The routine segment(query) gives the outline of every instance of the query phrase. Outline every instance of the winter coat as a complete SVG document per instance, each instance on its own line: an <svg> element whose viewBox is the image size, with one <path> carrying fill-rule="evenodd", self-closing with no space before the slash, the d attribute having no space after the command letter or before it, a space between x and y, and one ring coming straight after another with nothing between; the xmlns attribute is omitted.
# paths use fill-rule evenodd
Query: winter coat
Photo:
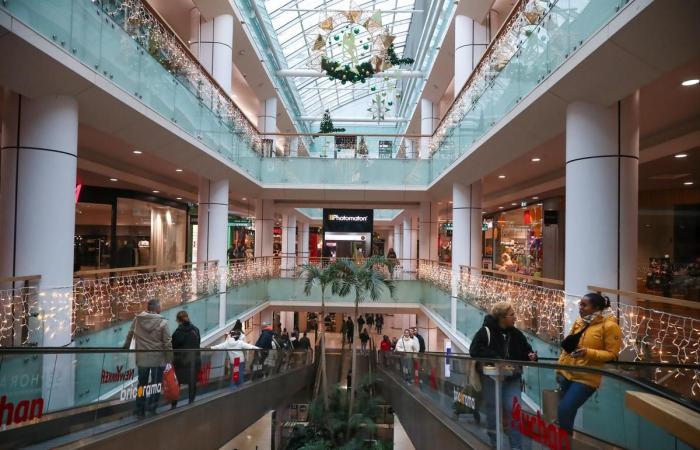
<svg viewBox="0 0 700 450"><path fill-rule="evenodd" d="M425 353L425 343L424 339L421 335L416 333L414 336L415 339L417 339L419 348L419 352L423 353L424 351Z"/></svg>
<svg viewBox="0 0 700 450"><path fill-rule="evenodd" d="M483 326L478 330L473 339L469 350L470 356L478 358L484 358L503 359L521 361L529 361L529 354L533 352L532 347L522 332L516 328L500 329L497 319L488 314L484 319ZM488 328L489 332L485 329Z"/></svg>
<svg viewBox="0 0 700 450"><path fill-rule="evenodd" d="M252 350L259 349L259 347L248 343L240 339L237 340L232 337L228 337L223 343L215 345L210 348L215 349L219 349L232 350L228 352L229 360L232 364L234 362L235 358L239 358L240 363L245 362L245 352L241 350Z"/></svg>
<svg viewBox="0 0 700 450"><path fill-rule="evenodd" d="M380 351L383 352L387 352L391 351L391 346L392 346L390 341L382 340L380 344Z"/></svg>
<svg viewBox="0 0 700 450"><path fill-rule="evenodd" d="M362 343L364 343L368 342L370 338L369 334L363 331L360 335L359 337Z"/></svg>
<svg viewBox="0 0 700 450"><path fill-rule="evenodd" d="M614 316L602 316L593 320L583 333L579 341L578 348L587 348L587 354L583 357L575 357L562 350L558 363L564 365L595 367L601 367L607 362L617 359L621 346L621 330ZM589 372L575 372L560 370L559 373L570 381L578 382L596 388L600 387L601 375ZM585 327L585 322L579 317L573 324L570 334L576 333Z"/></svg>
<svg viewBox="0 0 700 450"><path fill-rule="evenodd" d="M175 368L177 378L180 384L189 384L191 375L196 375L199 371L201 367L201 358L199 352L179 352L175 351L174 354L173 364ZM172 347L174 350L181 349L200 349L200 333L198 328L189 322L187 322L178 326L172 336Z"/></svg>
<svg viewBox="0 0 700 450"><path fill-rule="evenodd" d="M419 347L414 339L410 337L402 337L396 343L395 351L398 352L414 353L419 351Z"/></svg>
<svg viewBox="0 0 700 450"><path fill-rule="evenodd" d="M299 348L303 350L307 350L311 348L310 339L307 337L304 336L299 339Z"/></svg>
<svg viewBox="0 0 700 450"><path fill-rule="evenodd" d="M259 348L269 350L273 348L273 331L270 329L264 329L258 339L255 345Z"/></svg>
<svg viewBox="0 0 700 450"><path fill-rule="evenodd" d="M135 346L136 350L163 350L163 352L152 352L136 353L136 365L140 367L158 367L163 366L168 362L172 361L172 347L171 336L168 328L167 321L164 317L156 313L145 311L138 314L134 319L129 330L123 348L128 349L133 338L135 341Z"/></svg>

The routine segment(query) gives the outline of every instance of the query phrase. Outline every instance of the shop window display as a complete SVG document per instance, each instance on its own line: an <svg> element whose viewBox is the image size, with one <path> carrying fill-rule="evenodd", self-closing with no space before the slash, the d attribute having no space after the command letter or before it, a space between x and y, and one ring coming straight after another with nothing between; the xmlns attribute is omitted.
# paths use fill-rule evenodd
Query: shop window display
<svg viewBox="0 0 700 450"><path fill-rule="evenodd" d="M484 257L494 269L542 277L543 249L542 243L543 209L541 203L504 212L492 217L486 218L484 222Z"/></svg>
<svg viewBox="0 0 700 450"><path fill-rule="evenodd" d="M95 203L79 202L76 206L74 246L74 271L109 268L111 264L112 254L111 226L112 214L112 205Z"/></svg>

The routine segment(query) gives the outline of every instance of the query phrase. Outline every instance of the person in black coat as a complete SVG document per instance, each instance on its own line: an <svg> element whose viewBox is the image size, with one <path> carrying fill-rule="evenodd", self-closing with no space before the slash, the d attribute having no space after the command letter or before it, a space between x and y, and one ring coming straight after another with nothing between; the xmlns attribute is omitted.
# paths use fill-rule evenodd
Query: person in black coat
<svg viewBox="0 0 700 450"><path fill-rule="evenodd" d="M523 333L515 327L516 318L514 308L507 302L500 302L493 306L491 313L484 318L483 325L474 336L469 351L471 357L524 361L537 361L537 356ZM513 374L505 378L502 383L502 403L507 417L512 417L513 402L516 397L520 403L522 366L517 366ZM495 431L496 426L495 384L491 377L482 377L483 388L482 395L484 399L485 409L487 416L487 428ZM524 442L518 428L507 426L511 448L522 449L524 443L529 444L528 440ZM492 445L496 445L496 433L492 431L488 431Z"/></svg>
<svg viewBox="0 0 700 450"><path fill-rule="evenodd" d="M188 385L188 399L190 404L194 401L196 393L197 375L201 367L201 360L200 353L191 351L183 352L175 351L179 349L199 349L201 339L199 329L191 323L187 311L179 311L176 316L178 327L172 335L172 345L174 352L174 366L179 385ZM171 404L172 409L176 407L178 401L173 401Z"/></svg>

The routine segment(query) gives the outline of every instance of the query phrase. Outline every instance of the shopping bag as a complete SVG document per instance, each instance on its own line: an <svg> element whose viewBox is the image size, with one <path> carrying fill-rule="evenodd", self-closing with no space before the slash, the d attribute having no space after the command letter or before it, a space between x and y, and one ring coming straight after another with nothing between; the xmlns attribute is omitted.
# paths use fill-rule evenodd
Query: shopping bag
<svg viewBox="0 0 700 450"><path fill-rule="evenodd" d="M197 383L200 384L205 385L209 383L211 378L211 371L212 369L211 362L206 362L201 365L200 371L197 374Z"/></svg>
<svg viewBox="0 0 700 450"><path fill-rule="evenodd" d="M162 385L162 389L165 399L170 402L179 400L180 394L180 390L178 381L173 367L171 364L167 364L163 373Z"/></svg>
<svg viewBox="0 0 700 450"><path fill-rule="evenodd" d="M240 378L241 374L240 373L240 359L239 357L235 357L233 362L232 379L235 384Z"/></svg>
<svg viewBox="0 0 700 450"><path fill-rule="evenodd" d="M552 423L556 422L560 395L560 391L551 389L543 389L542 392L543 410L542 414L545 421Z"/></svg>

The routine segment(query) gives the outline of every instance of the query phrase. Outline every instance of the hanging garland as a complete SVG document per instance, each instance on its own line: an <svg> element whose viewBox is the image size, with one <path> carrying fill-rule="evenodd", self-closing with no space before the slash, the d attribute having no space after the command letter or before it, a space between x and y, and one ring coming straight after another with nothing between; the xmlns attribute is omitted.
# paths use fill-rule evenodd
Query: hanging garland
<svg viewBox="0 0 700 450"><path fill-rule="evenodd" d="M344 84L348 82L354 84L358 82L365 83L367 78L370 78L383 70L376 71L371 61L366 61L356 66L352 67L348 64L342 65L335 61L329 59L324 56L321 60L321 67L330 80L337 80ZM385 60L389 64L383 64L387 67L409 64L413 63L414 59L408 57L402 58L398 58L392 43L388 48Z"/></svg>

